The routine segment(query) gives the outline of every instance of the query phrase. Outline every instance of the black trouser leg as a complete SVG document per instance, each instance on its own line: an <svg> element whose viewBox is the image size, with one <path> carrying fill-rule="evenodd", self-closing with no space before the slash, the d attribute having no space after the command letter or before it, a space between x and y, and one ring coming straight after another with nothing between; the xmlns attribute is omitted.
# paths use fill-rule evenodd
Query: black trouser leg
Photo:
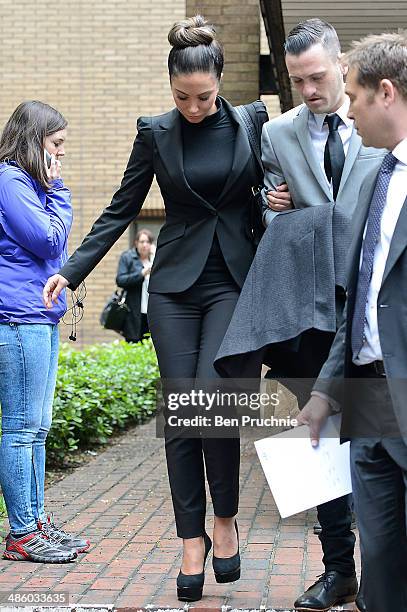
<svg viewBox="0 0 407 612"><path fill-rule="evenodd" d="M207 477L214 509L215 516L225 518L235 516L238 511L240 448L239 433L237 429L235 438L218 438L206 437L202 438L203 452ZM201 345L197 369L197 379L220 378L213 366L215 357L233 313L238 296L237 290L228 290L220 294L214 290L207 292L205 314L202 320Z"/></svg>
<svg viewBox="0 0 407 612"><path fill-rule="evenodd" d="M359 439L351 440L351 471L356 511L360 536L361 556L363 567L363 593L368 612L391 612L407 610L407 447L403 440L387 438L377 439Z"/></svg>
<svg viewBox="0 0 407 612"><path fill-rule="evenodd" d="M143 338L145 334L149 334L149 330L147 316L145 313L141 313L141 322L140 337Z"/></svg>
<svg viewBox="0 0 407 612"><path fill-rule="evenodd" d="M223 284L194 286L182 294L150 294L148 319L151 332L158 359L162 379L205 379L218 378L213 362L234 310L238 295L237 286L228 282ZM166 439L166 458L178 536L184 538L198 537L204 533L206 502L205 495L204 460L215 514L222 517L233 516L237 513L240 448L239 438L217 439L181 438L169 435Z"/></svg>
<svg viewBox="0 0 407 612"><path fill-rule="evenodd" d="M351 529L351 505L352 495L347 495L318 506L317 507L317 514L322 530L319 537L323 551L323 562L326 571L335 570L345 575L351 576L355 571L354 554L355 536Z"/></svg>
<svg viewBox="0 0 407 612"><path fill-rule="evenodd" d="M323 560L326 571L335 570L347 575L351 575L355 572L354 555L355 536L351 529L352 515L351 510L352 496L348 495L317 506L318 519L321 525L322 530L319 537L323 551ZM284 379L283 383L293 393L297 396L299 407L302 408L308 399L315 379L318 375L327 357L334 338L334 334L313 329L303 333L299 344L298 351L285 351L276 364L276 369ZM274 373L271 369L271 378Z"/></svg>
<svg viewBox="0 0 407 612"><path fill-rule="evenodd" d="M347 495L318 506L317 511L318 517L322 530L319 536L323 552L323 562L326 571L335 570L345 575L352 575L355 571L354 555L355 535L351 529L352 515L351 507L352 501L352 495ZM318 375L327 357L334 338L334 334L317 330L311 330L304 333L300 346L300 361L302 365L302 377L309 379L310 387Z"/></svg>

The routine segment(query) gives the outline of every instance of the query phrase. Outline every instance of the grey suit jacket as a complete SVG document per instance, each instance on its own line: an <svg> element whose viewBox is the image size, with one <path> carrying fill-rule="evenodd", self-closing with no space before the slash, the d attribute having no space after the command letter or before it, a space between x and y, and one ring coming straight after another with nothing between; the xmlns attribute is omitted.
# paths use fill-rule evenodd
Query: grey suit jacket
<svg viewBox="0 0 407 612"><path fill-rule="evenodd" d="M300 208L333 202L333 198L323 171L318 161L308 128L310 110L303 104L265 123L262 132L262 157L265 169L265 190L274 189L283 182L287 183L295 208ZM361 185L370 170L378 169L386 151L363 146L355 129L351 137L336 202L337 207L351 218L356 206ZM267 226L277 214L269 209L265 202L264 207L264 221Z"/></svg>

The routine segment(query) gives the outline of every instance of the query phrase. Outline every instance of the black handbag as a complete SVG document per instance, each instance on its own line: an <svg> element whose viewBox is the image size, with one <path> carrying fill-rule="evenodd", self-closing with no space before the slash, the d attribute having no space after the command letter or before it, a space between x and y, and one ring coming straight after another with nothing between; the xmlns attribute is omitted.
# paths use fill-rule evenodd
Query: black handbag
<svg viewBox="0 0 407 612"><path fill-rule="evenodd" d="M127 291L123 290L122 291L116 290L104 307L100 316L100 324L106 329L113 330L122 335L123 335L124 326L127 315L130 311L130 309L126 303Z"/></svg>
<svg viewBox="0 0 407 612"><path fill-rule="evenodd" d="M254 243L257 247L261 239L265 230L262 220L262 182L264 173L264 169L261 156L261 138L262 126L268 118L267 110L263 102L259 100L252 103L245 105L236 106L235 109L243 123L245 127L249 142L251 148L256 161L259 175L259 183L252 187L252 196L250 216L251 230Z"/></svg>

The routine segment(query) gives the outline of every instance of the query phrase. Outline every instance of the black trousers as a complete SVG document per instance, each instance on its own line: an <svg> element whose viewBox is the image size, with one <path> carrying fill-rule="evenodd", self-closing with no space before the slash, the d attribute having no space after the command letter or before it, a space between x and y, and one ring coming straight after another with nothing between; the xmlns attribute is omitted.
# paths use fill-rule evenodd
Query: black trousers
<svg viewBox="0 0 407 612"><path fill-rule="evenodd" d="M353 392L350 398L350 413L358 412L357 419L352 422L359 432L359 437L352 438L350 447L351 473L355 506L360 536L361 557L363 570L363 593L368 612L389 612L407 610L407 445L400 436L386 379L369 372L369 366L353 366L352 375L358 379L357 386L352 385Z"/></svg>
<svg viewBox="0 0 407 612"><path fill-rule="evenodd" d="M232 316L239 294L239 289L222 263L218 265L207 267L205 272L191 288L184 292L173 294L150 294L148 313L149 326L157 354L161 377L165 379L215 379L219 377L213 366L214 359ZM166 458L178 537L191 538L203 535L205 528L206 499L205 490L205 469L215 515L219 517L232 517L238 513L239 483L240 443L239 438L182 438L169 435L166 439Z"/></svg>
<svg viewBox="0 0 407 612"><path fill-rule="evenodd" d="M145 313L140 313L140 329L139 334L137 338L126 337L125 339L127 343L135 343L140 342L143 338L145 334L149 333L148 321L147 316Z"/></svg>
<svg viewBox="0 0 407 612"><path fill-rule="evenodd" d="M302 334L296 351L276 349L275 356L276 365L267 373L267 377L281 379L283 384L297 397L301 409L308 399L314 380L318 375L329 353L335 334L312 329L307 331ZM354 554L355 536L351 529L352 515L352 495L347 495L317 506L317 514L322 530L319 536L323 552L323 562L326 571L335 570L349 576L355 572Z"/></svg>
<svg viewBox="0 0 407 612"><path fill-rule="evenodd" d="M144 336L144 335L149 333L149 328L148 323L147 314L143 313L141 313L141 325L140 334L141 340Z"/></svg>
<svg viewBox="0 0 407 612"><path fill-rule="evenodd" d="M363 593L368 612L391 612L407 610L407 447L402 439L381 438L371 439L359 438L351 441L351 472L355 506L360 536L361 559L363 568Z"/></svg>

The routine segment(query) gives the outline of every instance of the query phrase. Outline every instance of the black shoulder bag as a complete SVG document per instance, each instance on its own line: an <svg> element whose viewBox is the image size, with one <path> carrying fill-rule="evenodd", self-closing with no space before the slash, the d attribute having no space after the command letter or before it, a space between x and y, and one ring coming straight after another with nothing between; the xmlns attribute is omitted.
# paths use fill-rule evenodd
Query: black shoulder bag
<svg viewBox="0 0 407 612"><path fill-rule="evenodd" d="M263 187L263 183L264 169L261 157L261 133L263 124L268 120L268 114L264 103L260 100L251 103L234 107L245 127L250 145L255 159L257 163L259 180L257 185L252 186L251 219L251 229L255 245L258 245L265 230L262 220L262 198L261 191Z"/></svg>

